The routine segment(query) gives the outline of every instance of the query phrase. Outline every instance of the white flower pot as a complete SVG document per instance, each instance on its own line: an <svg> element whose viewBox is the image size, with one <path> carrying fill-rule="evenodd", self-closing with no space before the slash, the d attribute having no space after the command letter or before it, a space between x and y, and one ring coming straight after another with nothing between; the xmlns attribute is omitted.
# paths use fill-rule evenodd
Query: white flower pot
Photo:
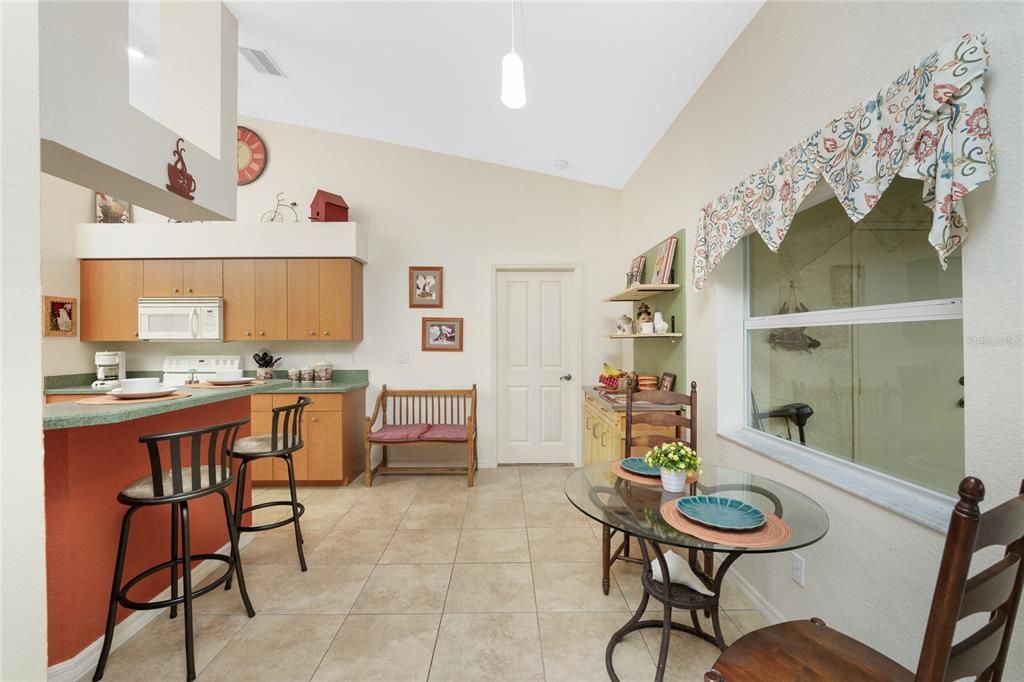
<svg viewBox="0 0 1024 682"><path fill-rule="evenodd" d="M684 492L688 474L686 470L677 471L671 471L664 468L660 468L660 474L662 486L666 492Z"/></svg>

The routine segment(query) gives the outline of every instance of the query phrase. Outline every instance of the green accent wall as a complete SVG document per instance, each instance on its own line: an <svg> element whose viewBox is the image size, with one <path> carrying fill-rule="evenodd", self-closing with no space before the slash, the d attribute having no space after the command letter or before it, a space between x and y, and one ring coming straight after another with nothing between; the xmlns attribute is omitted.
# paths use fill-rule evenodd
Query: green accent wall
<svg viewBox="0 0 1024 682"><path fill-rule="evenodd" d="M659 338L634 340L634 368L640 374L650 374L659 376L666 371L677 374L676 389L684 393L689 381L685 368L685 337L678 339ZM681 229L673 235L677 240L676 249L672 268L674 272L672 283L684 284L677 290L656 295L646 300L652 312L662 312L666 322L670 323L675 315L675 327L672 331L685 333L685 247L684 233ZM644 281L649 283L654 271L656 259L657 243L642 254L646 257ZM635 320L639 302L634 304L633 315Z"/></svg>

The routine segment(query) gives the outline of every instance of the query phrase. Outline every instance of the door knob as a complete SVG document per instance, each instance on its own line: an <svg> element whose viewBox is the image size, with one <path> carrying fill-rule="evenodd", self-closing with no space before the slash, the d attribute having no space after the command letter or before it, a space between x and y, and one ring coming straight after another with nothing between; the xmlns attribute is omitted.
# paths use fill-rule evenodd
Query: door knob
<svg viewBox="0 0 1024 682"><path fill-rule="evenodd" d="M571 381L572 377L571 373L567 374L560 377L560 380L565 381Z"/></svg>

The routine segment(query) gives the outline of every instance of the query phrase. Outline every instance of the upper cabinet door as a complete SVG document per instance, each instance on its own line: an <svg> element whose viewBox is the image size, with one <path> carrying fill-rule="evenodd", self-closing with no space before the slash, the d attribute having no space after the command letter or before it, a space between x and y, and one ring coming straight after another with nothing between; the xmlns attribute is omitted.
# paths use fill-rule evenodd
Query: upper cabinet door
<svg viewBox="0 0 1024 682"><path fill-rule="evenodd" d="M179 297L183 295L183 260L143 260L143 297Z"/></svg>
<svg viewBox="0 0 1024 682"><path fill-rule="evenodd" d="M362 340L362 327L362 264L352 259L319 259L319 339L324 340Z"/></svg>
<svg viewBox="0 0 1024 682"><path fill-rule="evenodd" d="M255 262L251 259L231 259L223 261L224 328L224 337L225 341L252 340L256 333L255 324L256 301L255 288Z"/></svg>
<svg viewBox="0 0 1024 682"><path fill-rule="evenodd" d="M319 338L320 318L319 308L320 300L319 261L315 259L287 259L287 302L288 310L287 319L288 340L314 340Z"/></svg>
<svg viewBox="0 0 1024 682"><path fill-rule="evenodd" d="M202 260L184 260L183 265L183 296L221 297L223 294L222 261L218 259L204 259Z"/></svg>
<svg viewBox="0 0 1024 682"><path fill-rule="evenodd" d="M255 290L255 335L260 340L280 340L288 338L288 322L290 315L288 307L288 274L287 261L283 259L258 259L253 261Z"/></svg>
<svg viewBox="0 0 1024 682"><path fill-rule="evenodd" d="M143 262L136 260L84 260L80 262L81 310L81 341L132 341L138 339L138 298L143 295Z"/></svg>

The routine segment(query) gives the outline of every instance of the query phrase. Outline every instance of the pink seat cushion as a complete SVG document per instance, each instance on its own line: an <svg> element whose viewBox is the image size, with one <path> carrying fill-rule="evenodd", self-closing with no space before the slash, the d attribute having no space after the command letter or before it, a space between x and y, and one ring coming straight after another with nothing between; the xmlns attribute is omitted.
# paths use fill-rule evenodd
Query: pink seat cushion
<svg viewBox="0 0 1024 682"><path fill-rule="evenodd" d="M466 425L440 424L442 425L430 425L428 430L422 435L422 440L435 441L442 441L463 442L467 440L467 429Z"/></svg>
<svg viewBox="0 0 1024 682"><path fill-rule="evenodd" d="M427 424L403 424L399 425L386 425L374 432L370 432L370 441L389 442L416 440L421 438L431 427Z"/></svg>

